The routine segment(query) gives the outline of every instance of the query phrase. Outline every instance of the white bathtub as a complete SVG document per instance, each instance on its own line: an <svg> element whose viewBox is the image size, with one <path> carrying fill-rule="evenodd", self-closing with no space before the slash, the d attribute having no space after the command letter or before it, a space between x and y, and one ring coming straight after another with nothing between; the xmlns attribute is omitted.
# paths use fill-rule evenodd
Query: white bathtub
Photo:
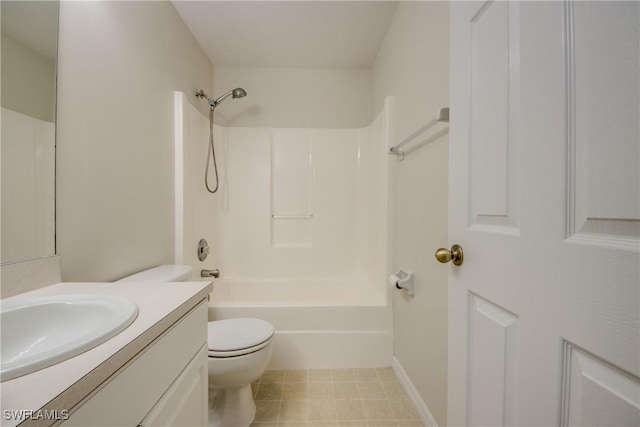
<svg viewBox="0 0 640 427"><path fill-rule="evenodd" d="M275 326L274 350L270 369L311 369L391 366L392 352L391 311L384 298L376 292L368 282L357 279L253 281L233 279L215 280L209 304L209 319L214 320L242 317L253 317L267 320Z"/></svg>

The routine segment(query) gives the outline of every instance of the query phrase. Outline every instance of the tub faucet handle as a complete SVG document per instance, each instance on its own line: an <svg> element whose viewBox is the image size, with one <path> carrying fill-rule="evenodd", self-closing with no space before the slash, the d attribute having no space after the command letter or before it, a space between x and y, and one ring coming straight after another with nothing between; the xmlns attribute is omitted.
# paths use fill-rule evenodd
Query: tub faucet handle
<svg viewBox="0 0 640 427"><path fill-rule="evenodd" d="M207 270L203 270L205 269L201 270L201 277L210 277L219 278L220 276L220 271L219 269Z"/></svg>

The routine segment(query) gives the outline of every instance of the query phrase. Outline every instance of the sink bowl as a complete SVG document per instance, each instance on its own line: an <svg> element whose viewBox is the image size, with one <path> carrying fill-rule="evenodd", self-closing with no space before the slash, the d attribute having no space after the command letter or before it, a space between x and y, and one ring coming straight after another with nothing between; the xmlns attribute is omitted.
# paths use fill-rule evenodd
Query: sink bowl
<svg viewBox="0 0 640 427"><path fill-rule="evenodd" d="M1 364L0 381L6 381L55 364L84 352L110 339L129 326L136 318L138 311L136 305L130 300L122 297L107 295L60 295L30 299L2 302L0 312L0 358Z"/></svg>

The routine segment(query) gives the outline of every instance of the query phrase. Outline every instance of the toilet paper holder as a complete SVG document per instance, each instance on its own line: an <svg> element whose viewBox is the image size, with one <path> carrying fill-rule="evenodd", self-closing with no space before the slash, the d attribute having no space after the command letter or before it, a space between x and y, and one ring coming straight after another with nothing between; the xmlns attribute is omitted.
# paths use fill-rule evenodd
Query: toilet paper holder
<svg viewBox="0 0 640 427"><path fill-rule="evenodd" d="M395 285L396 289L403 290L408 295L413 296L415 295L414 276L413 272L409 270L400 269L397 274L392 274L388 279L390 284Z"/></svg>

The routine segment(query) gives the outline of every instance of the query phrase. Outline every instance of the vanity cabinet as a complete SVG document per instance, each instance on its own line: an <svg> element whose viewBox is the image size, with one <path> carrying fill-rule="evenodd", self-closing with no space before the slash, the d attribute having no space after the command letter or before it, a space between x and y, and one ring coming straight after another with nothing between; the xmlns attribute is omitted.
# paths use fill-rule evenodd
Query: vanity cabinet
<svg viewBox="0 0 640 427"><path fill-rule="evenodd" d="M208 426L208 415L207 332L207 305L205 299L197 305L99 386L71 411L70 418L59 425L66 427L77 426L145 426L143 427L176 425L185 426Z"/></svg>

